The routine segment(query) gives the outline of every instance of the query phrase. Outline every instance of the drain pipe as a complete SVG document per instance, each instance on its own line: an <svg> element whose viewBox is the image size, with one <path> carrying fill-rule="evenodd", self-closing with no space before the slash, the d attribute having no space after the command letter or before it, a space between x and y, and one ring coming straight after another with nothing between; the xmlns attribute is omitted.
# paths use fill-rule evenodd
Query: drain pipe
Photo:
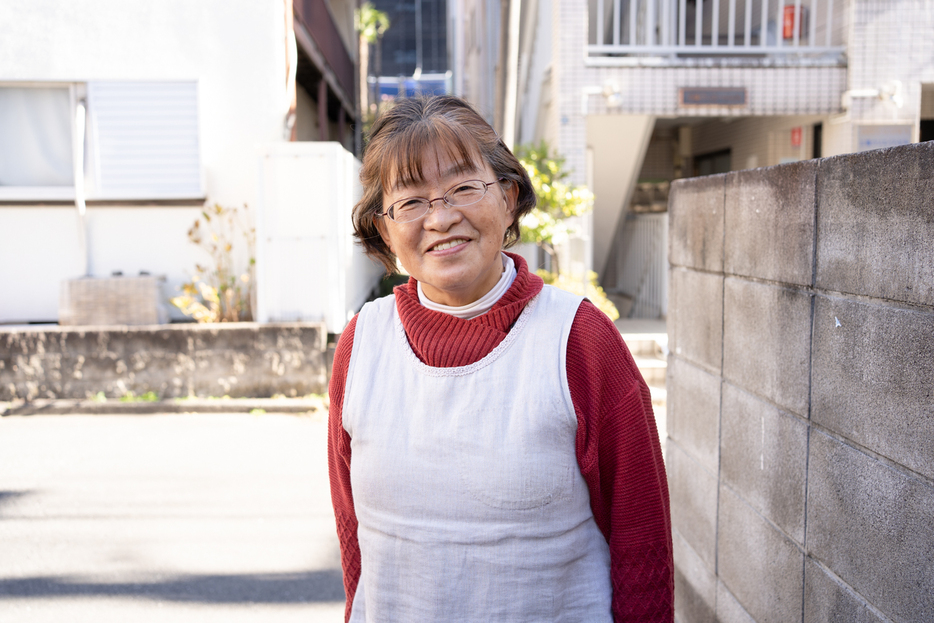
<svg viewBox="0 0 934 623"><path fill-rule="evenodd" d="M286 113L284 123L284 139L291 142L297 140L296 118L297 100L296 87L297 65L297 45L294 28L293 0L284 0L285 22L286 79Z"/></svg>
<svg viewBox="0 0 934 623"><path fill-rule="evenodd" d="M521 0L510 0L509 7L507 58L505 69L505 81L503 131L503 141L510 150L514 148L516 137L516 129L518 90L518 69L521 5Z"/></svg>
<svg viewBox="0 0 934 623"><path fill-rule="evenodd" d="M74 134L72 143L73 147L73 168L75 199L75 205L78 217L78 229L79 251L83 265L82 270L83 276L90 277L90 259L87 241L86 204L85 197L84 170L85 135L86 125L86 98L77 99L75 110Z"/></svg>

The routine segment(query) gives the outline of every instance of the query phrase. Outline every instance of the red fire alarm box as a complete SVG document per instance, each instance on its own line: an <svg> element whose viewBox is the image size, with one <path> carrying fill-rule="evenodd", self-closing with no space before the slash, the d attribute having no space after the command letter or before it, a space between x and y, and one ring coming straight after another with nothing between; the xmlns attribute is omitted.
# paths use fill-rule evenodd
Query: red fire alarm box
<svg viewBox="0 0 934 623"><path fill-rule="evenodd" d="M784 40L790 40L794 38L796 30L800 41L805 35L805 29L808 15L806 6L800 6L800 15L796 25L795 14L795 4L786 4L783 8L783 26L782 31Z"/></svg>
<svg viewBox="0 0 934 623"><path fill-rule="evenodd" d="M796 147L800 147L802 143L802 127L798 126L791 129L791 142L792 146Z"/></svg>

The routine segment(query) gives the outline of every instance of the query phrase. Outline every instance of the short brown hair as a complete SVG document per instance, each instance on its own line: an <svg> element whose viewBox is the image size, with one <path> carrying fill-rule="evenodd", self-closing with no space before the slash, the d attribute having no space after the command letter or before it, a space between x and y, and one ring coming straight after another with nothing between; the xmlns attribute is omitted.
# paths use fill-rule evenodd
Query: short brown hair
<svg viewBox="0 0 934 623"><path fill-rule="evenodd" d="M518 192L513 221L505 233L502 247L507 248L519 241L519 220L536 206L536 197L526 170L493 129L466 101L454 96L439 96L402 98L378 117L371 130L360 173L364 196L353 209L354 235L363 246L367 255L383 264L389 274L396 271L396 257L381 237L377 225L377 215L383 211L383 191L393 179L405 183L423 183L422 158L427 149L433 147L446 152L451 159L465 166L478 168L477 156L481 157L500 181L517 184Z"/></svg>

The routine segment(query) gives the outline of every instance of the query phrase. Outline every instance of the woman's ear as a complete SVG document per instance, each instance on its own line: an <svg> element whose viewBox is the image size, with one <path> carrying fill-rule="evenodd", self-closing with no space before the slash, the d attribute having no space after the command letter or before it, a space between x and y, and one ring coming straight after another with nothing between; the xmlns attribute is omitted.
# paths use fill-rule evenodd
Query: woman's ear
<svg viewBox="0 0 934 623"><path fill-rule="evenodd" d="M504 198L506 204L507 216L507 227L512 225L515 219L515 212L517 205L519 188L518 190L518 184L512 180L506 180L508 186L500 185L503 190Z"/></svg>
<svg viewBox="0 0 934 623"><path fill-rule="evenodd" d="M392 253L395 254L391 238L387 230L385 221L387 217L374 217L374 224L382 240Z"/></svg>

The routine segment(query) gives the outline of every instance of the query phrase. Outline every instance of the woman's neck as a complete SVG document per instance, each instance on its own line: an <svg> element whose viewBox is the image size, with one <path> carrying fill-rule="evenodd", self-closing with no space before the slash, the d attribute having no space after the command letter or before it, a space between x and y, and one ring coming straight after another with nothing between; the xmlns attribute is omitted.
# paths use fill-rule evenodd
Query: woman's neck
<svg viewBox="0 0 934 623"><path fill-rule="evenodd" d="M476 301L467 305L456 307L444 305L430 300L423 291L421 283L417 284L417 291L419 302L428 309L445 313L464 319L470 319L484 314L492 308L495 304L508 290L515 279L517 272L514 261L507 254L502 254L504 269L498 281L491 290Z"/></svg>

